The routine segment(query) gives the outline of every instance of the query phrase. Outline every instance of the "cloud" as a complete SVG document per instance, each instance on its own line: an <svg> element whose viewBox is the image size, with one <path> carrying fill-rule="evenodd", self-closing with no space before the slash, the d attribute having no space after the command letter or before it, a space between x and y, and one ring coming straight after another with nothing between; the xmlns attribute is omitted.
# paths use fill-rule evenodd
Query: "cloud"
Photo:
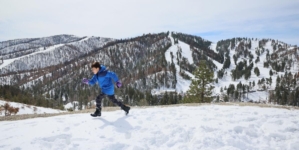
<svg viewBox="0 0 299 150"><path fill-rule="evenodd" d="M14 0L0 2L0 41L17 38L38 37L60 34L72 34L80 36L97 36L117 38L126 38L153 32L171 31L175 31L202 36L209 40L215 41L233 37L255 37L276 38L285 42L299 45L299 37L293 33L299 33L299 14L298 10L299 2L296 0L288 0L284 1L280 0L263 1L257 0L246 1L240 0L229 0L225 1L215 0L146 0L129 0L123 1L111 0L107 1L101 0L91 0L87 1L77 0L66 0L62 1L54 0L45 0L41 1L35 0L18 1Z"/></svg>

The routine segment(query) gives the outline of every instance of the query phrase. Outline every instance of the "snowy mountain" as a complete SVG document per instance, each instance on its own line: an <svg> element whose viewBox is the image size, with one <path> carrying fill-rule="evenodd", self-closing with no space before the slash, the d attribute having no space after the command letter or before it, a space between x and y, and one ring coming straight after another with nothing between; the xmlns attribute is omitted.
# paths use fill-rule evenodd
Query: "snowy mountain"
<svg viewBox="0 0 299 150"><path fill-rule="evenodd" d="M212 150L219 149L223 150L266 149L274 149L297 150L299 146L299 119L298 121L299 110L295 109L264 108L248 106L243 106L201 105L203 106L184 106L162 107L154 107L142 109L133 108L128 116L124 116L124 114L121 110L109 112L102 112L102 117L94 118L90 118L89 114L81 114L61 115L53 117L31 119L12 121L0 121L0 127L1 149L61 149L103 149L107 150L124 149L132 149L136 150L151 149L159 149L163 150L167 149L202 150Z"/></svg>
<svg viewBox="0 0 299 150"><path fill-rule="evenodd" d="M70 61L79 57L87 54L94 50L102 47L109 42L114 40L110 39L97 37L89 37L75 38L72 36L67 36L63 35L58 37L62 39L56 41L51 37L47 38L43 38L36 40L34 40L24 44L23 42L15 44L16 43L10 45L10 41L0 43L0 47L5 47L0 50L4 61L1 67L1 75L8 73L15 72L26 71L43 68L56 65ZM26 52L23 51L27 51L25 55L21 55ZM22 40L15 40L18 41L24 41ZM6 48L4 45L8 45ZM20 51L22 54L19 54Z"/></svg>
<svg viewBox="0 0 299 150"><path fill-rule="evenodd" d="M255 101L272 102L282 104L299 105L299 91L296 83L299 77L298 70L298 46L292 46L277 40L269 39L243 38L235 38L223 40L214 43L201 37L175 32L165 32L156 34L146 34L137 37L125 39L116 39L97 37L78 37L70 35L60 35L42 38L20 39L0 42L0 53L4 61L0 66L0 84L14 85L33 93L40 93L49 99L55 100L59 104L77 101L84 106L98 94L97 88L82 86L81 79L92 75L89 67L91 62L98 61L117 73L123 83L124 88L116 91L125 102L131 105L142 105L145 98L147 104L152 105L160 104L151 91L160 91L174 90L182 95L188 90L192 78L194 78L193 72L196 68L200 60L205 60L209 68L214 71L215 85L214 94L215 100L224 101ZM108 101L106 105L110 105Z"/></svg>
<svg viewBox="0 0 299 150"><path fill-rule="evenodd" d="M1 42L0 45L1 53L0 53L4 59L9 59L18 57L24 55L32 53L41 50L38 48L43 48L45 49L54 45L63 44L74 42L78 41L86 37L78 37L71 35L57 35L55 36L40 38L20 39L5 41Z"/></svg>

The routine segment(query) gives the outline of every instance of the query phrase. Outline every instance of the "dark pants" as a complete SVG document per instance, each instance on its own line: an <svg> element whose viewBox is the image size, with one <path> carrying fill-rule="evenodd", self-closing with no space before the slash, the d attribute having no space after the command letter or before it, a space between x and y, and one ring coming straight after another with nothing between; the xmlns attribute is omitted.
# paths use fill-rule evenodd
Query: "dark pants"
<svg viewBox="0 0 299 150"><path fill-rule="evenodd" d="M101 104L102 100L106 95L107 94L102 93L96 97L96 106L99 108L101 108ZM122 102L118 101L115 97L114 95L107 95L110 101L111 101L115 104L121 107L122 107L123 103L122 105Z"/></svg>

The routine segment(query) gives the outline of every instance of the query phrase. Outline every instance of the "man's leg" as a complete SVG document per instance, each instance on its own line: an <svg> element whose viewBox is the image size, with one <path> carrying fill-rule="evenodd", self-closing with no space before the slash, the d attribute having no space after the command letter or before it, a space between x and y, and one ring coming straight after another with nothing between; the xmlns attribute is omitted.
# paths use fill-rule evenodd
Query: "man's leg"
<svg viewBox="0 0 299 150"><path fill-rule="evenodd" d="M102 99L106 96L104 93L99 94L96 98L96 106L97 108L101 108Z"/></svg>
<svg viewBox="0 0 299 150"><path fill-rule="evenodd" d="M126 115L129 113L130 107L129 107L125 105L121 102L116 99L114 95L108 95L108 98L115 104L121 107L121 109L123 109L126 113Z"/></svg>
<svg viewBox="0 0 299 150"><path fill-rule="evenodd" d="M105 94L102 93L96 97L96 111L92 114L90 115L94 117L101 116L101 104L103 97L104 99Z"/></svg>
<svg viewBox="0 0 299 150"><path fill-rule="evenodd" d="M108 95L108 97L110 100L111 101L115 104L121 107L123 106L122 102L118 101L115 97L114 95Z"/></svg>

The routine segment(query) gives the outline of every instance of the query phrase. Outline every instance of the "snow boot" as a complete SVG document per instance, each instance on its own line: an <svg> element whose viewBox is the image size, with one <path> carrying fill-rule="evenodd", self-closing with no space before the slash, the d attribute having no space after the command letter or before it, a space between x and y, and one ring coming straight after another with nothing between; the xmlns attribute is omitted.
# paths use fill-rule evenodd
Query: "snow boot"
<svg viewBox="0 0 299 150"><path fill-rule="evenodd" d="M95 114L89 114L93 117L101 116L101 108L99 108L97 107L95 112L93 113Z"/></svg>
<svg viewBox="0 0 299 150"><path fill-rule="evenodd" d="M122 111L123 109L126 113L126 115L128 115L130 108L129 106L123 105L121 107Z"/></svg>

